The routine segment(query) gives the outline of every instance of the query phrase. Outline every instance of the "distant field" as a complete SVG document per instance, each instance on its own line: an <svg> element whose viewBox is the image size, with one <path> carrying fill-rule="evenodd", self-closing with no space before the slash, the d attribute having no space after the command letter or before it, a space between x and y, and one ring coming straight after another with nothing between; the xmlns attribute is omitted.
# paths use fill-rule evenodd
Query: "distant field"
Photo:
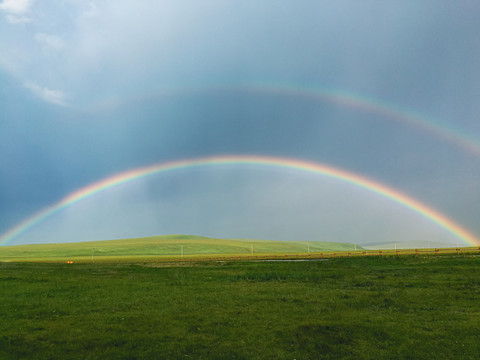
<svg viewBox="0 0 480 360"><path fill-rule="evenodd" d="M144 263L135 264L106 262L66 264L62 263L0 262L0 359L293 359L477 359L480 352L480 257L468 255L406 256L336 258L325 261L282 262L254 262Z"/></svg>
<svg viewBox="0 0 480 360"><path fill-rule="evenodd" d="M234 239L218 239L205 237L185 235L166 235L159 236L118 240L72 243L10 246L0 247L0 261L41 260L84 260L93 258L98 260L108 258L117 259L128 256L133 258L167 256L225 255L260 254L291 254L328 251L350 251L363 249L349 243L343 243L312 241L281 241Z"/></svg>

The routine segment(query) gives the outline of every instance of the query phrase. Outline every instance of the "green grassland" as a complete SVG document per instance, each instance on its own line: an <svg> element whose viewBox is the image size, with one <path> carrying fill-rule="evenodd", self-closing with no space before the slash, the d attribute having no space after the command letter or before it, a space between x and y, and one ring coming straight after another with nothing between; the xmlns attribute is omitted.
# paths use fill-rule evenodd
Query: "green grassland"
<svg viewBox="0 0 480 360"><path fill-rule="evenodd" d="M214 255L238 255L251 254L253 249L254 254L291 254L326 251L353 251L356 245L348 243L323 242L317 241L282 241L235 239L220 239L197 236L183 235L165 235L159 236L118 240L73 243L8 246L0 247L0 261L42 260L49 261L57 261L74 260L78 261L91 259L93 254L95 259L100 260L110 259L119 260L123 257L138 258L136 259L172 256L180 256L183 251L183 256Z"/></svg>
<svg viewBox="0 0 480 360"><path fill-rule="evenodd" d="M440 255L436 256L406 255L398 256L337 258L324 261L280 262L209 262L168 264L163 262L131 263L96 262L92 263L0 262L0 359L360 359L479 359L480 348L480 257L471 255Z"/></svg>

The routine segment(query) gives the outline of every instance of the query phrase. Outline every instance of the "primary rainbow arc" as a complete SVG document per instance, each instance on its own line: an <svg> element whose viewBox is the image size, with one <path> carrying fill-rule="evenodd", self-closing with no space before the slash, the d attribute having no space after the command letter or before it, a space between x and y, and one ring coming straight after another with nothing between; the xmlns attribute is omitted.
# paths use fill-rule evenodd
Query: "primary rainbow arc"
<svg viewBox="0 0 480 360"><path fill-rule="evenodd" d="M263 156L214 156L209 157L168 162L131 170L109 177L77 190L51 206L44 209L20 223L0 236L0 245L5 245L21 234L52 215L67 207L107 189L141 178L164 172L193 167L229 165L239 165L243 164L269 166L288 168L314 173L336 179L368 190L385 197L411 210L437 224L459 239L472 246L480 246L480 240L465 229L444 215L422 203L390 187L350 172L322 164L293 159Z"/></svg>

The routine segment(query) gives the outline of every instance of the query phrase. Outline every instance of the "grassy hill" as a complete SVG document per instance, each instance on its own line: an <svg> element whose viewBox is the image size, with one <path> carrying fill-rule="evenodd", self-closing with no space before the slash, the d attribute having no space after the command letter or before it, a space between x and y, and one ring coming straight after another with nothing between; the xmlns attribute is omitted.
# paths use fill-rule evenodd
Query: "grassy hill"
<svg viewBox="0 0 480 360"><path fill-rule="evenodd" d="M355 249L355 245L350 243L343 243L312 241L284 241L237 239L221 239L189 235L164 235L148 237L102 241L50 244L22 245L0 247L0 261L17 260L45 260L85 258L91 257L100 258L106 257L175 256L184 256L207 255L232 255L251 254L253 249L253 254L269 254L276 253L287 254L323 252L330 251L347 251Z"/></svg>

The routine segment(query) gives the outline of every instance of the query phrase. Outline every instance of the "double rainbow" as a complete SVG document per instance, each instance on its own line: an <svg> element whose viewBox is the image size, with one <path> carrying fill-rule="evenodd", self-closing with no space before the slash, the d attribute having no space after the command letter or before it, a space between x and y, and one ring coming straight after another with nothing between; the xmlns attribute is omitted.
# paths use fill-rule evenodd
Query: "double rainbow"
<svg viewBox="0 0 480 360"><path fill-rule="evenodd" d="M188 168L211 166L234 165L251 165L273 167L288 168L312 173L333 178L367 190L387 198L411 210L436 224L467 244L474 246L480 246L480 240L466 230L444 215L414 199L396 190L384 185L353 173L326 165L294 159L262 156L216 156L210 157L175 161L134 169L109 177L77 190L51 206L44 209L30 217L0 236L0 245L6 245L20 235L52 215L71 205L98 193L127 182L165 172Z"/></svg>

